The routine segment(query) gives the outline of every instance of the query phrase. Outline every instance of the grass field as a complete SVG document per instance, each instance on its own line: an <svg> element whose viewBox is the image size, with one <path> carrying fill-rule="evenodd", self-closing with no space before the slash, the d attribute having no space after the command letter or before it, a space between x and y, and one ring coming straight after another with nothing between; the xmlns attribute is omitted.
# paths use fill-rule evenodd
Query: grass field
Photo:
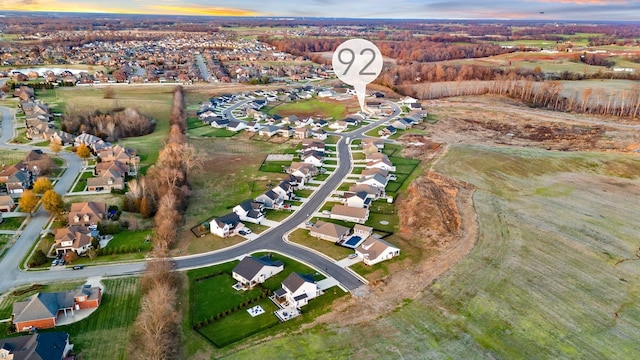
<svg viewBox="0 0 640 360"><path fill-rule="evenodd" d="M640 198L639 178L640 162L633 157L609 154L561 153L540 150L455 146L438 163L436 170L474 184L477 188L474 198L480 229L480 237L471 254L415 299L394 312L370 323L344 328L318 328L251 347L235 354L231 358L267 356L274 348L296 357L323 352L337 358L503 358L507 359L538 358L628 359L640 353L640 344L635 339L640 327L640 286L640 261L617 262L626 258L636 258L638 225L640 207L628 205ZM356 349L348 345L353 338L361 339Z"/></svg>
<svg viewBox="0 0 640 360"><path fill-rule="evenodd" d="M344 105L349 103L328 99L323 99L313 98L315 99L304 100L288 103L284 103L267 109L267 113L271 115L275 114L281 116L295 115L299 117L317 117L325 119L331 118L336 119L343 119L349 110L353 111L352 106Z"/></svg>

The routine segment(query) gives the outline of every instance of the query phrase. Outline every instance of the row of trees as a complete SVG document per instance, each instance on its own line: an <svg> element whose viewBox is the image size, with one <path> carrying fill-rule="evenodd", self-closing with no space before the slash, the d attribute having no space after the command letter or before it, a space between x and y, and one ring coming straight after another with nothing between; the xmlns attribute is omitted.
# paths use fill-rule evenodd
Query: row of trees
<svg viewBox="0 0 640 360"><path fill-rule="evenodd" d="M64 202L60 194L53 190L53 187L49 179L45 177L38 177L33 185L33 189L27 189L23 191L19 200L18 201L21 211L31 213L35 210L40 200L41 200L44 208L50 213L55 216L60 215L64 210Z"/></svg>
<svg viewBox="0 0 640 360"><path fill-rule="evenodd" d="M563 84L558 81L536 81L530 78L526 79L512 78L500 75L495 81L476 81L433 84L426 83L417 85L403 86L398 89L401 93L421 99L432 99L456 96L493 94L512 97L533 106L546 108L558 111L635 118L640 117L640 86L635 86L628 90L623 90L613 93L608 93L601 89L586 88L579 92L574 92L570 95L563 94Z"/></svg>
<svg viewBox="0 0 640 360"><path fill-rule="evenodd" d="M140 359L160 359L179 358L180 326L180 313L177 300L182 286L180 279L172 270L172 264L166 258L171 247L175 244L180 226L183 222L183 212L187 209L190 192L189 179L190 172L199 166L199 157L193 147L186 142L186 120L184 94L181 86L174 90L173 104L170 116L170 131L165 144L159 155L157 163L151 167L143 178L131 182L128 203L139 203L141 208L147 204L153 203L155 214L155 227L153 237L153 254L158 260L150 263L142 280L143 294L141 302L141 311L136 320L134 327L134 336L131 346L136 348L135 356Z"/></svg>

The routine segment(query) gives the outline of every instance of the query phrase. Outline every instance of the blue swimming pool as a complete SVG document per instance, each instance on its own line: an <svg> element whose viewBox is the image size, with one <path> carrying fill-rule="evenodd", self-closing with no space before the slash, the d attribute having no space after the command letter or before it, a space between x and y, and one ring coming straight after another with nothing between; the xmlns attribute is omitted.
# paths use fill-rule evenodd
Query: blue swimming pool
<svg viewBox="0 0 640 360"><path fill-rule="evenodd" d="M362 237L355 235L354 235L341 244L344 246L350 248L354 248L358 246L362 241L363 240Z"/></svg>

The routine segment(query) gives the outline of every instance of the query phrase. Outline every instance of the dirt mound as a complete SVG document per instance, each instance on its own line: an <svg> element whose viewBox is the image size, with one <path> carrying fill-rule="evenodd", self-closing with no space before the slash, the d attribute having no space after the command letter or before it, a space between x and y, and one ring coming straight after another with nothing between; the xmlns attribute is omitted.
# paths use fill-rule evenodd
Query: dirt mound
<svg viewBox="0 0 640 360"><path fill-rule="evenodd" d="M422 243L422 249L438 249L455 240L461 225L461 221L456 202L457 193L460 188L471 188L470 185L459 182L434 172L430 172L425 176L416 179L408 188L405 199L399 205L400 230L403 235Z"/></svg>

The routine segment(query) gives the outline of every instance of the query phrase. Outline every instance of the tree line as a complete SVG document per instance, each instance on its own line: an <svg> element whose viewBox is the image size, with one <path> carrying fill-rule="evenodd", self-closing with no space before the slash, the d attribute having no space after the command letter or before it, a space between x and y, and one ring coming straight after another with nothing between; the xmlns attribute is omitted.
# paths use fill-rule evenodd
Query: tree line
<svg viewBox="0 0 640 360"><path fill-rule="evenodd" d="M153 234L153 255L156 260L150 262L142 279L142 289L141 310L134 324L134 335L130 345L136 358L143 359L173 359L180 358L180 311L178 307L178 298L183 285L181 279L173 270L173 265L167 258L177 239L178 230L183 222L183 214L188 205L190 193L189 174L199 166L199 158L194 148L186 142L186 121L184 93L182 87L177 87L174 91L173 103L170 118L170 131L164 146L160 151L157 163L149 168L145 177L129 182L130 190L126 196L128 205L136 204L149 215L154 214L155 226ZM143 205L149 209L142 209Z"/></svg>

